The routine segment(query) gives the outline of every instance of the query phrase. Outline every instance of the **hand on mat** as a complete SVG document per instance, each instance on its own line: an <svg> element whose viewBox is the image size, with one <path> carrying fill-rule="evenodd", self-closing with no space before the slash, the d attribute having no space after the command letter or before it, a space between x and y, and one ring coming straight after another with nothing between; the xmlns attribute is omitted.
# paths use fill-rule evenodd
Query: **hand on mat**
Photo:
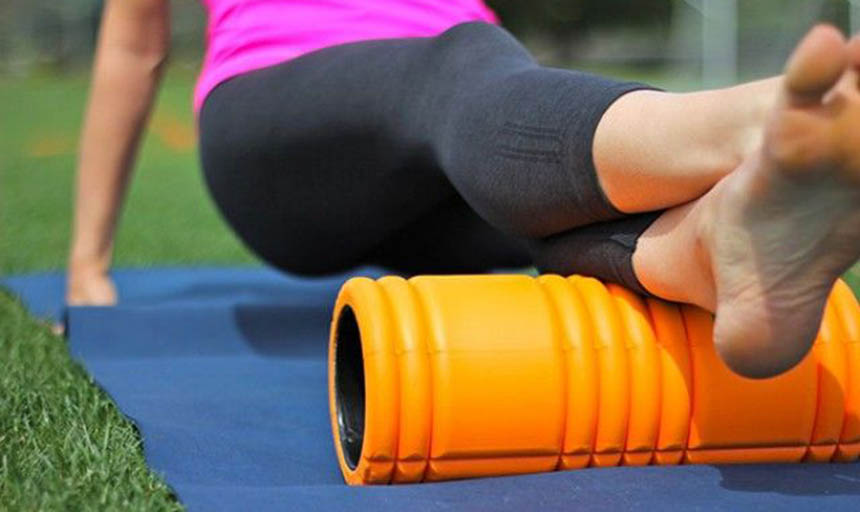
<svg viewBox="0 0 860 512"><path fill-rule="evenodd" d="M115 305L117 301L117 295L114 283L107 273L99 270L81 269L70 269L67 283L66 304L70 306L108 306Z"/></svg>
<svg viewBox="0 0 860 512"><path fill-rule="evenodd" d="M117 300L116 288L110 276L105 272L100 270L78 267L70 267L68 273L66 296L66 306L111 306L116 304ZM65 326L60 323L52 326L53 333L60 336L65 335Z"/></svg>

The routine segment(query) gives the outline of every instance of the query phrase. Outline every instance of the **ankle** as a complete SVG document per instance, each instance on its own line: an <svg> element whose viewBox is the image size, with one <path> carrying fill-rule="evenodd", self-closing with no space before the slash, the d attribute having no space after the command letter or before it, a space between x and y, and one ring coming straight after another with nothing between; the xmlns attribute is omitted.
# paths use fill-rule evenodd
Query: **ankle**
<svg viewBox="0 0 860 512"><path fill-rule="evenodd" d="M734 111L728 113L731 117L727 131L728 135L725 139L726 145L725 149L727 156L733 163L732 170L738 166L760 147L763 139L765 125L774 105L778 100L781 87L781 77L769 79L739 85L718 91L724 95L716 104L725 114L728 106Z"/></svg>
<svg viewBox="0 0 860 512"><path fill-rule="evenodd" d="M695 295L690 301L711 311L715 311L717 301L716 284L713 261L712 257L715 238L715 230L718 221L717 217L718 199L713 192L699 201L691 215L692 232L689 257L692 265L696 270L695 274L698 278L691 293ZM713 187L718 189L725 185L725 179Z"/></svg>
<svg viewBox="0 0 860 512"><path fill-rule="evenodd" d="M761 146L765 125L781 90L781 76L724 88L693 93L700 96L696 100L705 105L702 110L706 113L710 130L703 143L708 145L703 153L714 155L723 176L734 170Z"/></svg>
<svg viewBox="0 0 860 512"><path fill-rule="evenodd" d="M703 198L696 202L672 209L666 212L651 225L640 238L633 256L634 271L641 285L649 292L661 298L672 301L694 304L712 311L715 304L714 288L710 262L708 221L704 218L707 214L702 207Z"/></svg>

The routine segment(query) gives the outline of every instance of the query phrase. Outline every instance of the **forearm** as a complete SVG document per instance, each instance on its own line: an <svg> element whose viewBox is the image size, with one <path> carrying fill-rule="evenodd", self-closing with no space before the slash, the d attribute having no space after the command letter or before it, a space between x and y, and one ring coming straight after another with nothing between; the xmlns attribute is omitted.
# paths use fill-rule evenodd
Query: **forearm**
<svg viewBox="0 0 860 512"><path fill-rule="evenodd" d="M104 271L109 267L114 231L136 152L155 94L167 53L166 41L167 37L166 24L144 24L140 27L129 27L122 17L129 18L128 13L115 11L128 8L119 2L119 8L110 3L106 10L95 61L89 103L85 113L81 136L75 199L74 221L69 264L72 271L81 266L96 267ZM139 19L140 13L132 13Z"/></svg>
<svg viewBox="0 0 860 512"><path fill-rule="evenodd" d="M120 50L111 49L102 53L94 77L90 103L86 112L81 141L74 217L73 244L69 262L95 261L108 266L114 229L138 144L155 92L160 72L158 66L143 59L129 58Z"/></svg>

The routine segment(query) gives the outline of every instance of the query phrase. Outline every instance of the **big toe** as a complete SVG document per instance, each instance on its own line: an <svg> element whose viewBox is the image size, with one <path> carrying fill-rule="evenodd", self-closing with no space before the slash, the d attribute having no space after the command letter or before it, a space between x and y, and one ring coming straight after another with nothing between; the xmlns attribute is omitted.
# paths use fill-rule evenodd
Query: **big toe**
<svg viewBox="0 0 860 512"><path fill-rule="evenodd" d="M852 55L848 48L858 44L853 41L849 46L840 30L830 25L817 25L800 42L787 62L785 69L787 94L791 102L802 104L820 102L822 96L832 88L843 74L850 62L860 57Z"/></svg>

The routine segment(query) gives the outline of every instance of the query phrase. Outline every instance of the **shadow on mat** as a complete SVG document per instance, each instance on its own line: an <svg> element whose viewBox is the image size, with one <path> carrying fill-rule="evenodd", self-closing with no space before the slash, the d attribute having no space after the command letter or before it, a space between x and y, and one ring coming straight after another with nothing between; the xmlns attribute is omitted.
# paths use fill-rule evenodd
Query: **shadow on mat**
<svg viewBox="0 0 860 512"><path fill-rule="evenodd" d="M166 301L230 301L242 296L256 300L270 305L287 306L305 305L311 303L315 305L326 304L333 304L339 287L335 285L324 287L319 285L315 286L307 286L298 293L295 287L289 287L282 284L270 284L254 283L250 285L239 283L208 283L188 286L180 290L174 291L157 296L147 297L146 301L156 304Z"/></svg>
<svg viewBox="0 0 860 512"><path fill-rule="evenodd" d="M721 487L734 491L766 493L768 492L786 495L805 496L860 495L860 467L856 464L835 464L799 464L795 466L785 465L776 466L770 465L746 465L716 466L722 475Z"/></svg>
<svg viewBox="0 0 860 512"><path fill-rule="evenodd" d="M234 316L236 324L245 341L258 354L271 357L298 358L325 358L327 354L328 332L331 315L331 306L295 306L287 307L272 305L251 305L245 304L234 307Z"/></svg>

